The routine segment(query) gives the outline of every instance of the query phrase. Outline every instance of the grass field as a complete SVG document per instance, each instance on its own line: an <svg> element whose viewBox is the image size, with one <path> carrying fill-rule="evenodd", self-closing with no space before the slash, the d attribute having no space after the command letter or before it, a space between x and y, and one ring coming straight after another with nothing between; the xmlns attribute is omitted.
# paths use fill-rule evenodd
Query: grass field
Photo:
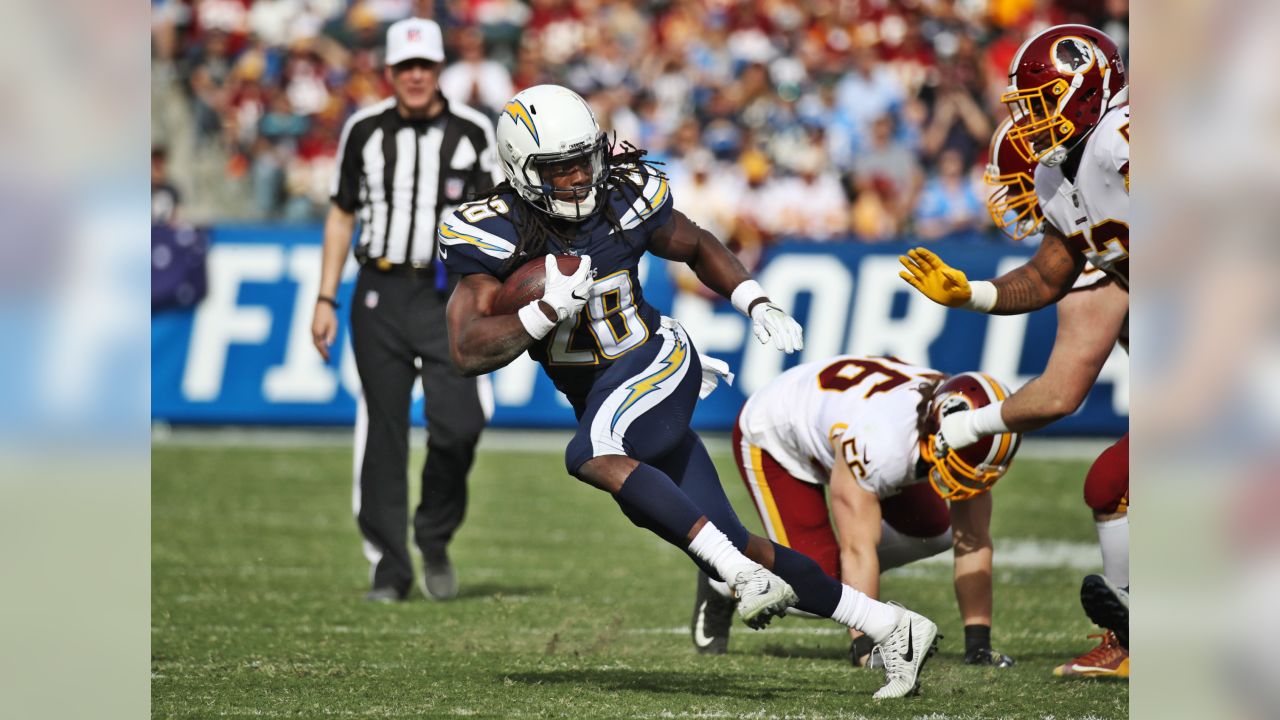
<svg viewBox="0 0 1280 720"><path fill-rule="evenodd" d="M946 639L926 670L922 696L901 701L871 701L883 674L849 667L846 634L829 622L786 619L759 633L735 624L729 656L703 657L694 654L688 631L694 584L694 567L684 556L627 522L606 495L565 476L560 453L482 452L472 477L470 514L452 549L462 588L457 601L433 604L415 591L412 601L392 606L362 603L368 572L350 510L349 448L251 449L157 445L152 454L152 715L177 718L338 717L647 718L1126 717L1129 691L1125 683L1060 680L1049 675L1052 666L1092 646L1076 594L1095 534L1078 494L1086 462L1021 460L995 491L997 554L995 647L1017 658L1017 667L1000 671L962 665L962 631L951 588L949 562L928 562L886 574L882 593L936 619ZM715 458L735 505L749 528L760 528L727 456Z"/></svg>

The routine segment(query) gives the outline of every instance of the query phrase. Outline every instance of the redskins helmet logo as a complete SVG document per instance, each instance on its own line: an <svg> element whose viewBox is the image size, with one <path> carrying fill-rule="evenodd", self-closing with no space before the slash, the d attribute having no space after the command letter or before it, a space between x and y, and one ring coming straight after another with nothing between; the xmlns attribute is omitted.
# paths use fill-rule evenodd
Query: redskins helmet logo
<svg viewBox="0 0 1280 720"><path fill-rule="evenodd" d="M1078 37L1070 36L1058 40L1053 46L1051 53L1055 67L1064 74L1078 74L1089 70L1093 65L1095 60L1093 50L1087 41Z"/></svg>

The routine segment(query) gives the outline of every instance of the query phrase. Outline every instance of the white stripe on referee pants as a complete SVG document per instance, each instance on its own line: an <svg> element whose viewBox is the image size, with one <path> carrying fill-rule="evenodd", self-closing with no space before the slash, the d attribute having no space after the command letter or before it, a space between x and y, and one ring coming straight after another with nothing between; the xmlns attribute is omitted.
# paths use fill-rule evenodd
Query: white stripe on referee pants
<svg viewBox="0 0 1280 720"><path fill-rule="evenodd" d="M352 498L353 514L358 523L361 509L362 469L368 434L368 408L362 388L357 395L357 407L354 437L353 488ZM370 563L370 582L372 585L374 572L383 555L380 549L368 540L362 538L364 555Z"/></svg>

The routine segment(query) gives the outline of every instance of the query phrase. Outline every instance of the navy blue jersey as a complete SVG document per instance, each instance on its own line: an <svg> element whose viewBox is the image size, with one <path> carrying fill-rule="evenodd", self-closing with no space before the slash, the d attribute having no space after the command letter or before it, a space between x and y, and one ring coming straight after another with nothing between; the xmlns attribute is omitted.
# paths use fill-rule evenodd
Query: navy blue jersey
<svg viewBox="0 0 1280 720"><path fill-rule="evenodd" d="M652 233L669 221L673 206L667 180L640 169L634 177L643 181L642 196L631 189L609 190L605 198L620 219L622 232L619 236L601 211L576 226L575 240L567 246L555 237L549 240L548 251L555 254L590 255L596 276L584 311L562 323L529 350L530 356L541 364L558 389L575 401L586 396L599 374L619 358L643 344L658 332L661 313L645 301L636 268L646 250ZM513 205L524 202L511 191L466 203L444 217L437 231L442 256L449 271L461 275L486 274L503 280L528 260L509 262L519 241L509 214ZM526 205L519 212L542 212Z"/></svg>

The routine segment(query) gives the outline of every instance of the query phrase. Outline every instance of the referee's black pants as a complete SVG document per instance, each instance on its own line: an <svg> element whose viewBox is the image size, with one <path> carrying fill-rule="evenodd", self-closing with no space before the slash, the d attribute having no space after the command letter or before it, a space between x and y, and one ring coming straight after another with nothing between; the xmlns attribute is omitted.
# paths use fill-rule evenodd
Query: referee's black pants
<svg viewBox="0 0 1280 720"><path fill-rule="evenodd" d="M460 376L450 361L445 315L447 295L437 289L434 271L418 275L383 272L366 266L359 271L351 306L351 334L355 360L363 389L356 424L354 510L364 541L365 554L371 563L371 585L375 588L389 587L407 595L415 577L408 549L408 441L410 401L415 377L421 377L428 430L427 454L421 477L421 501L414 515L414 538L423 554L442 552L463 520L467 498L466 478L474 459L475 448L486 419L478 393L476 379Z"/></svg>

